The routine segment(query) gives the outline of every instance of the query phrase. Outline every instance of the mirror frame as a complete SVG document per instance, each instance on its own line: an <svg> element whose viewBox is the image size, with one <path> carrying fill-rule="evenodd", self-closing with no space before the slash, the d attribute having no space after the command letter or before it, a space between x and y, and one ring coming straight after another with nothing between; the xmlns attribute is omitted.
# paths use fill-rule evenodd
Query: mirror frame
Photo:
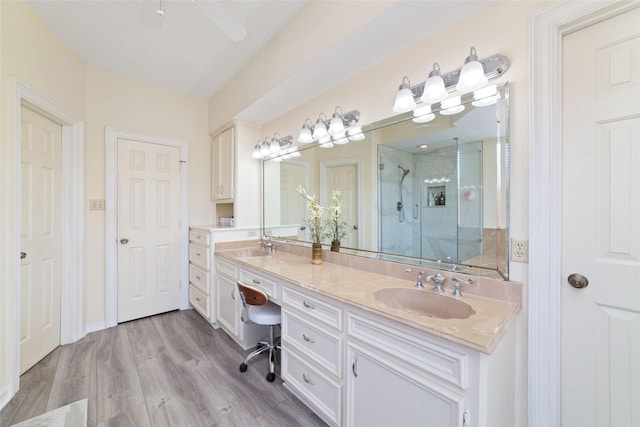
<svg viewBox="0 0 640 427"><path fill-rule="evenodd" d="M477 265L441 261L356 248L341 247L339 252L347 254L441 270L452 271L479 276L508 280L509 260L509 253L508 249L510 221L510 158L509 154L510 138L509 126L510 122L509 91L509 82L495 83L504 107L504 113L496 118L500 123L495 136L504 140L504 176L502 182L506 188L504 194L506 200L505 219L504 254L504 259L496 257L495 266ZM276 239L280 241L306 246L310 246L311 242L307 240L301 240L279 236L272 236L265 224L265 162L273 160L285 154L280 154L261 161L262 173L262 235L264 239ZM406 122L413 119L413 112L407 112L361 126L364 134L400 123ZM319 144L315 142L310 144L298 145L298 150L302 152L308 150L318 148ZM473 101L473 92L461 96L462 105ZM434 107L433 111L436 115L442 109ZM500 262L504 262L504 269L500 268ZM327 250L330 245L322 243ZM505 133L499 135L499 128Z"/></svg>

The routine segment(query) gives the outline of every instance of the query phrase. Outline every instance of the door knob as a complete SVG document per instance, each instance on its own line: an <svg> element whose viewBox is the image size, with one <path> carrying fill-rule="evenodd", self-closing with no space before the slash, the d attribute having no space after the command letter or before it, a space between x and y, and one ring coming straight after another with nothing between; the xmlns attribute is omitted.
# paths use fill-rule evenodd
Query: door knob
<svg viewBox="0 0 640 427"><path fill-rule="evenodd" d="M121 238L120 241L121 244L126 245L129 241L129 239L125 238Z"/></svg>
<svg viewBox="0 0 640 427"><path fill-rule="evenodd" d="M574 273L569 275L567 280L572 287L579 289L587 287L589 282L587 278L587 277L577 273Z"/></svg>
<svg viewBox="0 0 640 427"><path fill-rule="evenodd" d="M353 225L353 230L358 230L358 225Z"/></svg>
<svg viewBox="0 0 640 427"><path fill-rule="evenodd" d="M25 252L20 252L20 259L25 259L27 257L27 253Z"/></svg>

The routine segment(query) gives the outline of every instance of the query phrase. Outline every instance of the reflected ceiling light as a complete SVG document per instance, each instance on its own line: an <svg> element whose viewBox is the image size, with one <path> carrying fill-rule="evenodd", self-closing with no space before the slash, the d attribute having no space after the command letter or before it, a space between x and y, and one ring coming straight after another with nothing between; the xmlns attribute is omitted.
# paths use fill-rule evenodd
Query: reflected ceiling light
<svg viewBox="0 0 640 427"><path fill-rule="evenodd" d="M359 141L365 139L365 137L360 126L356 126L352 128L351 128L347 131L348 139L352 141Z"/></svg>
<svg viewBox="0 0 640 427"><path fill-rule="evenodd" d="M459 79L455 89L460 92L470 92L483 87L487 84L488 79L485 75L482 63L478 59L475 47L471 47L469 56L465 60L465 64L461 70Z"/></svg>
<svg viewBox="0 0 640 427"><path fill-rule="evenodd" d="M311 143L313 142L313 138L311 128L313 124L310 119L307 118L300 131L298 138L298 142L302 144L306 144Z"/></svg>
<svg viewBox="0 0 640 427"><path fill-rule="evenodd" d="M451 115L456 114L462 112L465 108L465 106L461 104L461 96L455 96L444 100L441 104L441 109L440 114L445 115Z"/></svg>
<svg viewBox="0 0 640 427"><path fill-rule="evenodd" d="M435 114L432 113L431 105L425 105L417 108L412 112L414 116L412 120L416 123L425 123L431 121L435 118Z"/></svg>
<svg viewBox="0 0 640 427"><path fill-rule="evenodd" d="M478 107L488 106L495 104L500 95L498 94L496 85L491 85L474 91L473 96L474 100L472 101L472 105Z"/></svg>
<svg viewBox="0 0 640 427"><path fill-rule="evenodd" d="M416 106L416 104L413 93L410 87L411 87L409 79L407 76L404 76L401 84L395 98L395 102L393 107L393 111L397 113L402 113L407 112L413 110Z"/></svg>
<svg viewBox="0 0 640 427"><path fill-rule="evenodd" d="M497 54L478 61L475 47L470 47L470 54L466 59L464 66L445 74L441 74L439 64L435 63L426 81L411 87L409 78L404 76L403 81L396 95L393 111L397 113L402 113L414 110L418 105L415 100L420 101L421 105L432 105L445 100L449 94L457 91L461 93L473 92L485 86L489 80L502 76L508 69L510 65L509 59L505 55Z"/></svg>
<svg viewBox="0 0 640 427"><path fill-rule="evenodd" d="M322 138L319 142L319 146L323 148L332 148L334 145L332 141L330 136L327 135L326 137Z"/></svg>
<svg viewBox="0 0 640 427"><path fill-rule="evenodd" d="M313 128L313 134L312 132L313 139L318 140L318 141L328 136L328 133L326 123L326 117L324 113L320 113L320 114ZM321 118L324 117L324 119Z"/></svg>
<svg viewBox="0 0 640 427"><path fill-rule="evenodd" d="M333 137L333 143L337 145L343 145L348 143L349 141L349 139L347 138L345 133L344 132L340 135L337 135Z"/></svg>
<svg viewBox="0 0 640 427"><path fill-rule="evenodd" d="M431 104L437 103L447 98L448 92L445 86L444 81L440 74L440 68L438 63L434 63L433 70L429 73L428 78L425 83L421 99L422 103Z"/></svg>

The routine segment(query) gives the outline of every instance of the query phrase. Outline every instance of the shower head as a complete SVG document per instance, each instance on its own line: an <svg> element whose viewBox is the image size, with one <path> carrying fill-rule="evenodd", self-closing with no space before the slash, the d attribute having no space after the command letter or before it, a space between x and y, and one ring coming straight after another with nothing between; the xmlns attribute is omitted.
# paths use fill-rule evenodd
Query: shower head
<svg viewBox="0 0 640 427"><path fill-rule="evenodd" d="M407 176L410 172L410 170L408 169L403 168L401 165L397 165L399 166L397 167L403 171L403 178Z"/></svg>

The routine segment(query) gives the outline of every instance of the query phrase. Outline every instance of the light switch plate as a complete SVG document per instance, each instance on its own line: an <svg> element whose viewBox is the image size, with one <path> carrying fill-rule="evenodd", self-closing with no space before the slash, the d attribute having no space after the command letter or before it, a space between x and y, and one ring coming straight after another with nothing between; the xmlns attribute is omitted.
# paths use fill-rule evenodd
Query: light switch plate
<svg viewBox="0 0 640 427"><path fill-rule="evenodd" d="M96 199L92 199L91 201L90 199L90 210L105 210L105 200Z"/></svg>

